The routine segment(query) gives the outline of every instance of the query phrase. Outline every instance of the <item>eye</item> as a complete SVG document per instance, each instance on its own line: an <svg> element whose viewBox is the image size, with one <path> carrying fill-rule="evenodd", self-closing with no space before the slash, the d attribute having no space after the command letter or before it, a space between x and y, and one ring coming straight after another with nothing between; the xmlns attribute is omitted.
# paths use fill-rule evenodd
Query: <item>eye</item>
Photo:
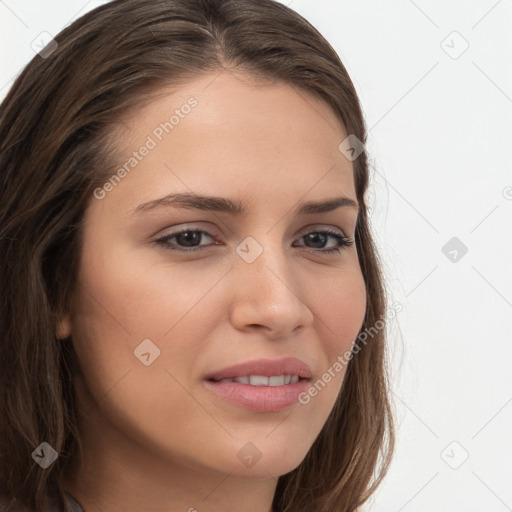
<svg viewBox="0 0 512 512"><path fill-rule="evenodd" d="M328 249L321 249L313 248L314 252L326 253L330 254L335 252L340 253L340 248L348 247L353 244L353 239L337 231L329 229L322 229L324 230L312 231L300 238L304 239L315 246L326 244L329 238L334 239L336 246Z"/></svg>
<svg viewBox="0 0 512 512"><path fill-rule="evenodd" d="M178 232L156 239L153 243L167 250L186 252L193 252L203 250L213 245L219 245L218 243L203 245L199 245L204 236L213 239L212 235L203 230L186 228ZM311 231L298 240L304 239L307 243L312 244L311 251L317 253L326 253L330 254L335 252L340 253L340 248L351 246L354 240L337 231L329 229L323 229L321 230ZM328 243L329 239L332 239L336 245L333 247L326 249L318 246L323 246ZM295 248L302 245L294 245ZM171 241L175 238L175 242Z"/></svg>
<svg viewBox="0 0 512 512"><path fill-rule="evenodd" d="M203 230L197 230L186 228L178 232L164 236L154 241L154 243L163 247L168 250L173 250L185 252L192 252L201 250L206 246L201 246L197 245L205 235L210 238L213 238L209 233ZM178 245L170 243L171 239L176 239ZM178 246L182 243L186 248Z"/></svg>

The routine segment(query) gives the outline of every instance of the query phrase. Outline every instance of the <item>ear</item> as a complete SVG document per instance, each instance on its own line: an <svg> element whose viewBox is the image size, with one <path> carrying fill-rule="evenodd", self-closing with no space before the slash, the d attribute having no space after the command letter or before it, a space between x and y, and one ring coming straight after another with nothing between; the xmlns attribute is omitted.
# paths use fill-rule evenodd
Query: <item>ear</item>
<svg viewBox="0 0 512 512"><path fill-rule="evenodd" d="M69 314L65 314L60 317L57 323L56 332L56 339L65 339L71 336L71 322Z"/></svg>

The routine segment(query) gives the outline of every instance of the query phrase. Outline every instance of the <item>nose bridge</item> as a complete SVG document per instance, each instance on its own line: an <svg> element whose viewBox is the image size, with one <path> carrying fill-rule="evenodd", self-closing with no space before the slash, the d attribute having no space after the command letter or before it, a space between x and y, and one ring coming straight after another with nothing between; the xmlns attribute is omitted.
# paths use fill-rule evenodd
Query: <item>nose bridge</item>
<svg viewBox="0 0 512 512"><path fill-rule="evenodd" d="M254 284L265 287L269 286L273 287L285 287L288 293L292 293L285 284L291 273L289 257L284 251L281 243L276 237L271 234L264 234L260 233L255 235L257 239L252 236L248 236L240 243L236 249L236 253L241 261L236 262L242 279L245 273L245 280L250 281Z"/></svg>

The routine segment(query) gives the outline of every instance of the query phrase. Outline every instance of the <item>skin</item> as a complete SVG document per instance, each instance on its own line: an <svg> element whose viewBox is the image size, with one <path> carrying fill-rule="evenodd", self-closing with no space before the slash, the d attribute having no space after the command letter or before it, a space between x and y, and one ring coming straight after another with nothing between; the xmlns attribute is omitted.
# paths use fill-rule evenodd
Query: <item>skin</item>
<svg viewBox="0 0 512 512"><path fill-rule="evenodd" d="M328 418L342 385L344 369L306 405L297 403L279 412L257 413L214 398L202 385L206 374L251 359L295 356L310 365L315 383L337 358L350 349L362 325L367 299L355 244L329 255L321 252L339 245L333 236L314 244L305 235L329 228L353 238L358 208L346 207L324 213L295 216L294 210L301 202L343 196L356 200L352 164L337 148L347 134L331 108L321 100L281 82L263 84L238 71L206 74L173 90L161 90L159 96L130 113L116 132L118 144L127 158L144 143L155 128L193 95L199 103L102 199L93 198L85 214L84 242L73 305L57 326L57 337L71 336L83 370L75 380L85 460L83 472L67 477L67 488L88 512L226 511L270 512L278 477L291 471L301 463ZM168 206L137 214L133 212L138 205L173 192L192 192L244 201L249 212L244 216ZM194 243L204 250L190 253L168 250L151 242L185 227L209 232ZM250 264L234 250L249 235L263 248L263 253ZM143 339L151 339L161 354L147 367L133 353ZM263 456L253 467L245 467L236 454L250 441ZM168 241L168 247L188 247L181 236Z"/></svg>

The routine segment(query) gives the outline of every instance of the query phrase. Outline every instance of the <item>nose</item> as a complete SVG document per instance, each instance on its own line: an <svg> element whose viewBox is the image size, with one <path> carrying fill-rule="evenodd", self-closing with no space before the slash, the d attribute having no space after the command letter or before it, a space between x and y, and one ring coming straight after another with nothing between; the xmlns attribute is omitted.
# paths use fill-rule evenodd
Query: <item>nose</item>
<svg viewBox="0 0 512 512"><path fill-rule="evenodd" d="M312 324L314 317L305 297L306 283L301 282L299 274L292 268L290 259L278 244L267 244L263 248L263 252L251 263L237 255L231 275L233 289L231 319L233 326L241 331L250 331L259 330L267 337L273 339L281 339Z"/></svg>

